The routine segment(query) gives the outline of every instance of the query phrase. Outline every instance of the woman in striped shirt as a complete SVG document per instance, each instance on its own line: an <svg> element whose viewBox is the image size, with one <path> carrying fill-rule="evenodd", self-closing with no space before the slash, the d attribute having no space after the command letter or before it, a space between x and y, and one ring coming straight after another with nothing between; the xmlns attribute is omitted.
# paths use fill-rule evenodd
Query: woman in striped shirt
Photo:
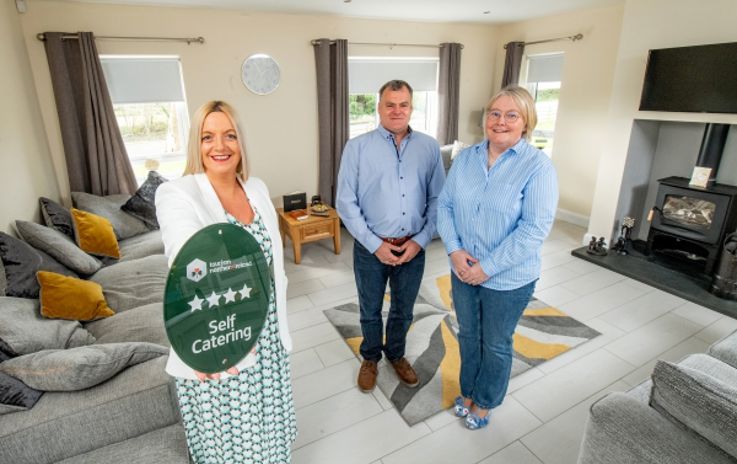
<svg viewBox="0 0 737 464"><path fill-rule="evenodd" d="M558 198L558 183L553 163L547 155L528 143L537 121L534 100L523 87L511 86L503 89L491 99L486 108L485 140L466 149L455 159L438 202L438 229L451 261L452 275L452 296L458 321L461 362L460 382L462 395L456 399L455 414L464 418L466 427L473 430L485 427L489 422L490 410L500 405L506 393L512 366L512 337L516 326L531 296L540 273L541 247L553 224Z"/></svg>

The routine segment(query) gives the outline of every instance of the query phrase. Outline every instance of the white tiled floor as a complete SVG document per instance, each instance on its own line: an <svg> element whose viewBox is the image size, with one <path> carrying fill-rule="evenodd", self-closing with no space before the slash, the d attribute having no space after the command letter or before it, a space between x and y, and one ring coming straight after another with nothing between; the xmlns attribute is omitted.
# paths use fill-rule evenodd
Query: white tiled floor
<svg viewBox="0 0 737 464"><path fill-rule="evenodd" d="M711 343L737 329L736 320L571 256L570 250L580 246L585 230L559 221L543 247L543 272L535 295L603 333L600 337L512 379L505 403L494 411L489 428L472 433L446 410L410 428L378 388L371 394L360 393L354 385L359 363L321 311L352 299L356 293L352 272L352 238L343 230L343 253L335 256L330 240L304 245L302 265L294 265L290 242L285 249L289 281L289 322L294 341L292 368L299 432L292 459L294 464L435 464L541 464L575 463L590 404L608 392L627 390L648 377L657 358L676 360L688 354L704 351ZM428 247L425 274L427 283L449 271L442 243L437 239Z"/></svg>

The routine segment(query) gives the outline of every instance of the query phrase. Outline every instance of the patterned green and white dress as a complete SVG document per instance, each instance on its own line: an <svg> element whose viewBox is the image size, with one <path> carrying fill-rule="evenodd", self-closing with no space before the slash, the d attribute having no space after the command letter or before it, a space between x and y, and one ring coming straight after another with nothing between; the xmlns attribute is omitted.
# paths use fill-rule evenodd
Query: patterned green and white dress
<svg viewBox="0 0 737 464"><path fill-rule="evenodd" d="M274 282L265 325L256 346L256 363L239 374L219 381L205 381L176 378L177 391L190 454L195 464L228 464L233 463L264 464L285 464L290 462L291 445L296 438L297 430L292 394L289 358L281 342L275 304ZM243 228L255 237L270 264L274 260L271 240L258 212L254 211L255 216L251 225L243 225L228 213L228 221Z"/></svg>

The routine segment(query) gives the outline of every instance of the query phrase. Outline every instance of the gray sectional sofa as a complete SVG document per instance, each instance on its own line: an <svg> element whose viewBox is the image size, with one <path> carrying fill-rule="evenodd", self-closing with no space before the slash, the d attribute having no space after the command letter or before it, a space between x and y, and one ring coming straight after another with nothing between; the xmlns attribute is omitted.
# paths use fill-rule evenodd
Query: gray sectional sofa
<svg viewBox="0 0 737 464"><path fill-rule="evenodd" d="M49 349L45 340L38 340L35 348L7 328L0 328L0 343L4 338L22 352L39 350L22 356L17 354L0 363L0 372L12 375L23 370L12 364L34 356L46 358L49 366L46 372L36 373L36 385L54 384L52 391L43 391L37 402L28 408L0 405L0 464L34 464L59 463L69 464L98 463L187 464L189 460L184 431L180 420L173 382L164 370L169 347L162 320L162 299L168 269L159 232L140 225L117 209L125 197L99 198L101 205L94 206L95 197L88 196L83 199L94 204L76 205L82 209L93 209L96 214L111 208L107 213L118 237L122 256L118 261L108 262L95 272L81 277L101 284L108 306L116 312L114 316L89 322L51 320L40 317L38 300L4 295L0 286L0 319L14 311L28 320L18 322L20 328L33 330L36 335L47 333L59 338L56 348ZM23 324L38 324L36 330ZM0 275L5 272L0 261Z"/></svg>
<svg viewBox="0 0 737 464"><path fill-rule="evenodd" d="M652 463L675 464L724 464L737 462L737 331L712 345L706 354L689 355L678 363L658 361L649 380L625 393L611 393L592 405L582 444L578 462L582 464L648 464Z"/></svg>

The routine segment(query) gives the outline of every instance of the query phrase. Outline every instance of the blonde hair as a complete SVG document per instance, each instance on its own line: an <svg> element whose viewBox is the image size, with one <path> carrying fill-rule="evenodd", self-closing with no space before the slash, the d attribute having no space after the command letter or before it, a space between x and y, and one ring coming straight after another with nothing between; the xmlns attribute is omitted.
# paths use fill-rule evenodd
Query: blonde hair
<svg viewBox="0 0 737 464"><path fill-rule="evenodd" d="M232 106L225 102L217 100L213 100L206 103L199 107L195 113L190 130L188 144L186 165L183 175L199 173L203 173L205 170L202 160L201 151L202 129L206 118L210 113L219 112L225 114L230 121L236 132L237 140L241 153L241 159L236 169L236 173L244 182L248 177L248 165L246 152L241 131L237 122L237 115Z"/></svg>
<svg viewBox="0 0 737 464"><path fill-rule="evenodd" d="M523 87L516 85L509 85L501 90L491 98L485 108L485 112L488 113L497 99L506 96L511 98L519 109L522 117L525 122L525 128L522 134L525 139L529 141L536 126L537 122L537 116L534 99L528 91Z"/></svg>

